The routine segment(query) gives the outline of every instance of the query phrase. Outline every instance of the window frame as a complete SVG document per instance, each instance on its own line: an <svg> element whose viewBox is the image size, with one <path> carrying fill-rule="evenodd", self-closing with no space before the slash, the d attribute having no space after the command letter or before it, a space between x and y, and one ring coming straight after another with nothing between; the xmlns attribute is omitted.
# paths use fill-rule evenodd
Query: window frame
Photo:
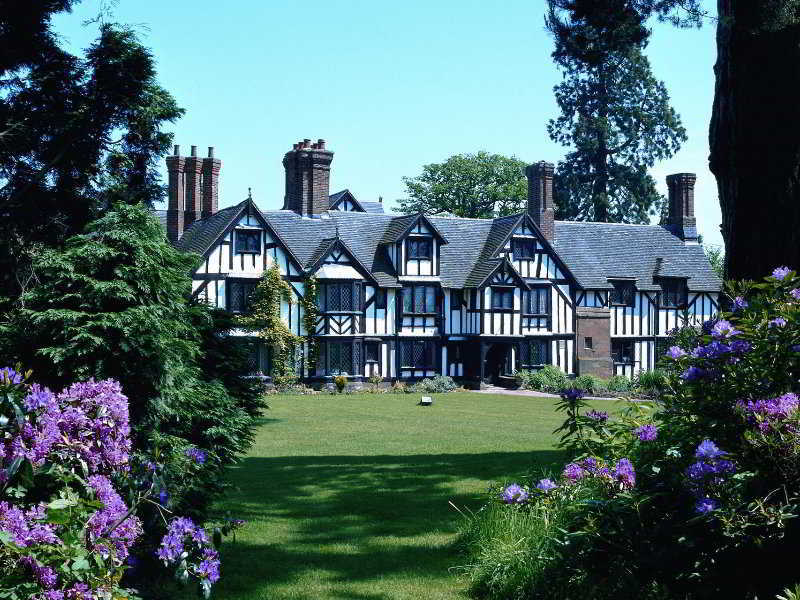
<svg viewBox="0 0 800 600"><path fill-rule="evenodd" d="M658 281L662 288L659 294L659 307L664 308L675 308L679 309L684 308L688 305L688 285L685 278L662 278ZM665 300L671 296L675 296L675 303L670 303ZM668 287L675 286L676 289L668 289Z"/></svg>
<svg viewBox="0 0 800 600"><path fill-rule="evenodd" d="M401 296L401 309L403 315L411 315L434 316L439 315L439 287L431 284L407 284L403 286ZM417 300L418 296L417 289L427 289L422 295L423 303L423 311L417 311ZM428 296L427 288L433 289L433 306L428 308ZM411 310L406 310L406 296L410 293L411 302Z"/></svg>
<svg viewBox="0 0 800 600"><path fill-rule="evenodd" d="M414 371L436 371L436 356L437 350L435 340L413 339L415 340L402 340L400 343L400 369ZM406 355L406 347L411 347L411 360L413 363L414 357L414 346L423 345L421 357L431 362L420 365L404 364Z"/></svg>
<svg viewBox="0 0 800 600"><path fill-rule="evenodd" d="M433 252L433 237L411 236L407 240L407 258L415 260L432 260ZM425 254L420 253L421 244L424 243L427 250Z"/></svg>
<svg viewBox="0 0 800 600"><path fill-rule="evenodd" d="M611 339L611 354L612 360L615 365L635 365L635 340L630 339ZM624 349L629 346L629 360L623 360L626 354ZM622 360L618 360L619 357Z"/></svg>
<svg viewBox="0 0 800 600"><path fill-rule="evenodd" d="M375 308L383 310L387 309L388 303L388 293L386 289L380 288L375 288L374 297L373 295Z"/></svg>
<svg viewBox="0 0 800 600"><path fill-rule="evenodd" d="M261 254L261 238L262 230L258 229L234 229L234 253L239 254ZM243 248L240 244L240 240L253 239L257 237L257 249L249 249ZM247 248L247 243L243 245Z"/></svg>
<svg viewBox="0 0 800 600"><path fill-rule="evenodd" d="M630 280L610 280L609 282L614 287L609 293L609 306L631 307L635 307L636 293L637 289L634 281ZM615 299L615 294L622 294L622 302ZM629 294L629 298L625 298L625 293Z"/></svg>
<svg viewBox="0 0 800 600"><path fill-rule="evenodd" d="M528 317L537 317L541 318L545 317L549 318L551 315L551 290L550 286L532 286L530 290L523 290L522 299L522 315ZM545 302L545 312L528 312L528 308L531 303L530 300L534 293L536 293L538 299L539 294L543 294ZM540 307L540 304L537 300L537 307Z"/></svg>
<svg viewBox="0 0 800 600"><path fill-rule="evenodd" d="M346 372L348 376L359 376L355 372L357 369L354 359L354 343L352 339L344 339L340 340L327 338L325 341L325 376L335 376ZM331 347L335 345L338 349L339 365L339 369L335 371L331 368ZM350 371L343 371L341 368L341 358L343 349L348 351Z"/></svg>
<svg viewBox="0 0 800 600"><path fill-rule="evenodd" d="M514 311L514 292L515 288L507 286L491 286L491 307L492 311ZM505 300L507 297L510 301L510 305L506 306ZM501 298L499 305L496 301L497 296Z"/></svg>
<svg viewBox="0 0 800 600"><path fill-rule="evenodd" d="M515 260L534 260L536 253L536 240L533 238L522 238L514 237L512 240L512 253ZM518 250L518 248L527 248L524 252Z"/></svg>
<svg viewBox="0 0 800 600"><path fill-rule="evenodd" d="M520 342L520 355L518 361L522 369L538 369L550 364L550 340L545 338L534 338L530 339L525 339ZM542 361L538 363L523 362L523 357L522 346L527 344L528 350L528 358L532 354L530 350L533 343L539 346L538 354Z"/></svg>
<svg viewBox="0 0 800 600"><path fill-rule="evenodd" d="M320 282L317 294L317 306L321 314L340 314L344 315L361 314L363 311L363 304L362 300L363 292L363 286L362 282L353 280L325 280L324 282ZM342 289L350 287L350 298L351 310L345 310L341 308L342 302ZM338 300L339 308L333 309L330 308L330 288L338 288Z"/></svg>
<svg viewBox="0 0 800 600"><path fill-rule="evenodd" d="M233 314L237 314L246 315L251 314L250 299L253 294L258 283L258 280L231 278L227 278L226 283L225 296L227 311ZM241 286L245 289L242 292L242 310L238 310L233 306L234 290L235 286ZM248 293L247 288L250 288Z"/></svg>

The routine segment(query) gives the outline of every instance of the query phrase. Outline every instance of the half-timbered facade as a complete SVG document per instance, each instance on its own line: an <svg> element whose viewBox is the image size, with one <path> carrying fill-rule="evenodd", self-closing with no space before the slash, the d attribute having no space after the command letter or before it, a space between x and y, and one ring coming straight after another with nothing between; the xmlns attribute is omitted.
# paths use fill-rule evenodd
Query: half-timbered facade
<svg viewBox="0 0 800 600"><path fill-rule="evenodd" d="M303 297L308 277L317 279L317 316L313 332L306 332L301 302L283 305L283 320L297 336L316 336L320 350L315 369L309 370L304 349L298 351L297 374L308 380L324 380L340 373L366 378L377 374L386 380L419 378L442 374L476 382L510 375L519 370L554 365L569 374L631 375L654 368L670 330L683 323L699 324L717 313L720 284L697 241L693 210L693 174L670 175L670 213L668 225L658 226L553 221L552 165L543 162L528 166L529 196L527 212L495 219L385 214L381 202L361 202L348 190L329 195L329 170L333 155L321 141L304 140L285 155L286 187L282 210L261 210L250 197L231 207L217 210L216 179L221 164L213 156L209 175L201 179L196 190L188 190L182 171L196 157L180 157L178 150L169 158L170 196L166 220L169 238L181 249L201 254L203 260L192 276L194 296L233 313L247 313L249 295L265 270L275 262L298 300ZM268 349L254 345L253 368L268 376L271 368Z"/></svg>

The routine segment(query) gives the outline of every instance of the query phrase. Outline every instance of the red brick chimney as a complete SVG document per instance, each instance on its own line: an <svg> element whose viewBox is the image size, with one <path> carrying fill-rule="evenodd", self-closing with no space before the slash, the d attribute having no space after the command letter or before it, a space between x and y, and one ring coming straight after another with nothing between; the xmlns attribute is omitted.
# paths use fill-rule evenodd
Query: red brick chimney
<svg viewBox="0 0 800 600"><path fill-rule="evenodd" d="M698 237L694 209L694 188L696 180L696 173L678 173L669 175L665 178L668 186L668 224L674 226L678 236L685 241L696 241Z"/></svg>
<svg viewBox="0 0 800 600"><path fill-rule="evenodd" d="M218 211L218 190L219 174L221 167L221 160L214 158L214 147L208 147L208 157L202 160L202 218L206 218L214 214Z"/></svg>
<svg viewBox="0 0 800 600"><path fill-rule="evenodd" d="M169 241L175 244L183 234L184 228L185 204L185 174L184 170L186 158L180 156L180 146L175 144L173 155L165 157L168 171L168 199L167 222L167 233Z"/></svg>
<svg viewBox="0 0 800 600"><path fill-rule="evenodd" d="M202 176L202 163L201 159L197 157L197 146L191 145L191 157L186 157L184 165L185 177L185 195L186 199L185 204L184 229L186 229L196 220L201 219L201 208L202 192L201 188Z"/></svg>
<svg viewBox="0 0 800 600"><path fill-rule="evenodd" d="M526 176L528 180L528 191L527 210L547 240L552 242L554 234L553 174L554 170L554 164L543 161L526 166Z"/></svg>
<svg viewBox="0 0 800 600"><path fill-rule="evenodd" d="M325 140L321 139L312 144L310 139L306 139L293 145L293 149L286 153L283 159L283 164L285 168L285 188L284 209L291 210L303 216L315 216L329 209L329 189L330 167L333 157L333 152L325 148Z"/></svg>

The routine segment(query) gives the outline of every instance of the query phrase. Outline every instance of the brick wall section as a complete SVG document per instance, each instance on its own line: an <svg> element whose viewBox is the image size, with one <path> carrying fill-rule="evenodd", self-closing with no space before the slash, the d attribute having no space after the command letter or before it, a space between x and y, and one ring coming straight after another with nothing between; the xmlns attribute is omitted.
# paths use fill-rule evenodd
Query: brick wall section
<svg viewBox="0 0 800 600"><path fill-rule="evenodd" d="M553 176L554 170L554 164L543 161L529 165L526 169L526 176L528 180L528 189L527 210L547 240L552 241L554 234Z"/></svg>
<svg viewBox="0 0 800 600"><path fill-rule="evenodd" d="M214 147L208 147L208 157L202 159L202 171L203 175L202 194L202 218L206 218L214 214L218 211L218 193L219 175L221 168L221 160L214 157Z"/></svg>
<svg viewBox="0 0 800 600"><path fill-rule="evenodd" d="M610 377L613 373L613 366L611 356L610 325L610 312L608 308L600 308L578 307L576 311L577 320L576 333L578 368L578 375L589 374L604 378ZM586 348L586 337L592 337L592 349Z"/></svg>
<svg viewBox="0 0 800 600"><path fill-rule="evenodd" d="M285 190L284 209L288 209L305 216L317 215L328 210L329 194L330 167L333 157L333 152L325 149L325 141L321 139L312 145L310 139L306 139L296 145L284 156L283 163L285 170Z"/></svg>
<svg viewBox="0 0 800 600"><path fill-rule="evenodd" d="M185 186L186 202L184 220L184 229L188 228L193 222L201 217L202 192L201 185L202 160L197 157L196 146L191 146L191 156L186 157L184 169L185 173Z"/></svg>
<svg viewBox="0 0 800 600"><path fill-rule="evenodd" d="M179 147L175 146L175 155L166 157L166 161L168 173L168 199L167 222L167 233L169 241L174 244L178 241L183 233L184 227L184 174L185 158L178 155L179 153Z"/></svg>
<svg viewBox="0 0 800 600"><path fill-rule="evenodd" d="M684 239L696 239L696 221L694 209L694 188L696 180L696 174L690 173L669 174L666 179L668 188L668 206L669 210L668 223L679 228L680 234Z"/></svg>

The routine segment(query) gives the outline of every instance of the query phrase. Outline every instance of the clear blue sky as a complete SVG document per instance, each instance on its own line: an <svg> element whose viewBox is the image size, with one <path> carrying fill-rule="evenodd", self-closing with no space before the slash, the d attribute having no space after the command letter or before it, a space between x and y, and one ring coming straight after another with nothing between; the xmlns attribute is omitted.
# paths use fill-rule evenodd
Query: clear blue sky
<svg viewBox="0 0 800 600"><path fill-rule="evenodd" d="M157 60L160 81L188 112L173 128L184 155L194 143L204 157L207 146L216 146L216 156L222 159L220 206L234 205L246 196L248 186L261 209L281 208L283 195L282 155L300 138L324 138L335 154L332 166L331 192L348 187L358 198L375 201L380 194L389 207L405 193L401 177L419 174L424 164L443 161L452 154L484 150L518 157L526 161L558 161L566 150L548 140L545 123L558 114L551 90L561 77L551 60L552 41L543 26L544 0L487 2L478 0L408 0L404 2L237 0L231 2L122 0L113 8L114 20L135 25ZM708 130L714 86L715 30L713 22L698 30L680 30L653 21L653 36L647 51L657 78L664 80L690 138L677 155L651 171L665 194L665 175L675 172L697 172L696 207L699 229L709 244L721 244L719 208L714 177L708 170ZM72 14L57 17L56 28L75 49L87 46L97 27L81 25L99 9L97 0L84 0ZM708 10L715 10L715 2L706 0Z"/></svg>

